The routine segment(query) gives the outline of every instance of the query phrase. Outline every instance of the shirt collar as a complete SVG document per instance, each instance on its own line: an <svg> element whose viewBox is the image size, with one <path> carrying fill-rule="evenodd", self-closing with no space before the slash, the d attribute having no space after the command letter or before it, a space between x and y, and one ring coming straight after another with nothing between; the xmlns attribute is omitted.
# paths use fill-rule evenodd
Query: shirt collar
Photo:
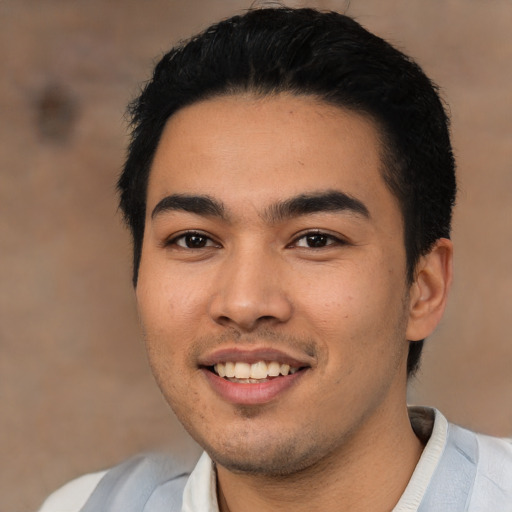
<svg viewBox="0 0 512 512"><path fill-rule="evenodd" d="M216 473L213 461L209 457L206 452L204 452L195 467L188 480L184 490L183 497L182 512L219 512L216 488Z"/></svg>
<svg viewBox="0 0 512 512"><path fill-rule="evenodd" d="M448 423L445 417L437 410L424 407L409 407L409 415L412 427L419 439L426 443L424 450L407 486L399 501L392 512L416 512L425 494L429 484L436 469L446 446L448 427Z"/></svg>

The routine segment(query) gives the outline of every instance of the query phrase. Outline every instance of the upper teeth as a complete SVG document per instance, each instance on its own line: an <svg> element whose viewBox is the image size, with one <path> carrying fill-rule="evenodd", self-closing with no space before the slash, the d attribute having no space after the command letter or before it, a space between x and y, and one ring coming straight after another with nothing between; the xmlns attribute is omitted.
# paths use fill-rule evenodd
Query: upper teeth
<svg viewBox="0 0 512 512"><path fill-rule="evenodd" d="M266 379L268 376L273 377L281 375L285 376L291 373L295 373L299 368L292 368L287 364L281 364L276 361L267 362L263 361L260 361L252 364L241 362L235 362L217 363L214 367L215 371L220 377L224 377L240 379Z"/></svg>

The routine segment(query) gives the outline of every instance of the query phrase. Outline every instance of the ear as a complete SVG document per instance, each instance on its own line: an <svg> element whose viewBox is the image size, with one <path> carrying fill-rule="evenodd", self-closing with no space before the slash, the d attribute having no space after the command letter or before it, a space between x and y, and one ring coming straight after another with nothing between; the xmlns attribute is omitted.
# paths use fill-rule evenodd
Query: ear
<svg viewBox="0 0 512 512"><path fill-rule="evenodd" d="M453 271L453 246L450 240L443 238L437 240L431 251L420 259L417 265L414 281L410 288L409 307L409 319L406 333L408 341L416 341L424 339L432 333L440 321L445 309L448 293L451 286Z"/></svg>

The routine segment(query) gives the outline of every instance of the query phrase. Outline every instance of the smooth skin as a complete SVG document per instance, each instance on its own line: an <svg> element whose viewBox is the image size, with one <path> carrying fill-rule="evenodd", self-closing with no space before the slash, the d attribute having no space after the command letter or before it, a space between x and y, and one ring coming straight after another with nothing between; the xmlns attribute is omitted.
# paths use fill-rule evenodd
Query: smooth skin
<svg viewBox="0 0 512 512"><path fill-rule="evenodd" d="M151 366L166 399L189 432L217 463L219 505L222 512L329 510L391 511L403 492L424 448L411 429L406 408L406 364L409 340L419 340L432 333L442 314L451 280L452 245L443 238L418 264L413 284L407 282L402 216L397 202L382 178L381 148L375 124L364 117L308 97L282 94L260 98L248 94L210 99L181 109L168 121L154 159L148 187L146 224L136 296ZM221 349L236 351L278 350L306 365L294 383L265 403L238 404L224 398L205 376L204 362ZM286 208L302 196L311 207ZM334 195L339 199L334 208L324 199Z"/></svg>

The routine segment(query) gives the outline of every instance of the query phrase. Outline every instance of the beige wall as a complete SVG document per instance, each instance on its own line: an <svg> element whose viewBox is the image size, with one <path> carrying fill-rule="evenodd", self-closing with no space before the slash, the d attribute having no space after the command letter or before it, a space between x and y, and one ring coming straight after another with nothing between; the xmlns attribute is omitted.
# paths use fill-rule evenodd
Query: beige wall
<svg viewBox="0 0 512 512"><path fill-rule="evenodd" d="M75 475L109 465L132 453L165 445L181 445L181 432L149 376L140 342L130 285L129 242L116 210L114 184L122 161L126 139L122 110L150 69L153 58L174 42L216 19L247 7L250 1L195 0L190 2L165 0L1 0L0 5L0 284L0 510L17 512L34 509L46 493ZM508 326L512 310L512 3L508 0L351 0L349 10L359 21L415 56L433 78L443 86L443 96L451 104L454 143L459 164L460 194L455 223L456 281L446 319L428 344L422 372L411 390L411 400L440 406L451 419L490 433L512 435L512 346ZM344 10L348 1L309 2L323 8Z"/></svg>

